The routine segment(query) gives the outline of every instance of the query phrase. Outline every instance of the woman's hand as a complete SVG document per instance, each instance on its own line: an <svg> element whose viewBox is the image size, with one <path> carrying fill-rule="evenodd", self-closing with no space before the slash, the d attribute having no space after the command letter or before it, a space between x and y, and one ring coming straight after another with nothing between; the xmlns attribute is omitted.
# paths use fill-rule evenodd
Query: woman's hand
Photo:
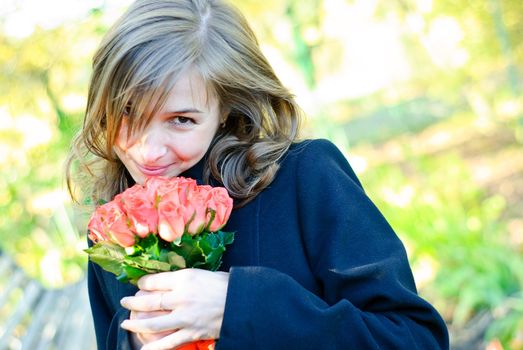
<svg viewBox="0 0 523 350"><path fill-rule="evenodd" d="M155 350L172 349L182 344L202 339L218 339L223 318L229 274L225 272L214 272L191 268L177 271L146 275L138 281L139 292L134 297L126 297L121 300L122 306L132 311L130 319L123 322L121 326L125 329L136 333L139 340L145 344L142 350Z"/></svg>
<svg viewBox="0 0 523 350"><path fill-rule="evenodd" d="M150 333L131 333L133 340L133 344L135 349L141 348L143 344L147 344L153 342L173 333L175 331L164 331L166 332ZM153 311L149 312L135 311L130 311L130 320L139 319L143 319L167 315L171 312L169 311ZM136 296L148 295L156 292L148 292L140 290L136 294Z"/></svg>

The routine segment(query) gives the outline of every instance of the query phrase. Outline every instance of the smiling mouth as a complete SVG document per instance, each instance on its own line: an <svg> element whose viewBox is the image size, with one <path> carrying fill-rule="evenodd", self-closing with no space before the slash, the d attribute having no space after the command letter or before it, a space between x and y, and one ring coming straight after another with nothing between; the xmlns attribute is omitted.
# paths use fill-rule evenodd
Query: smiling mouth
<svg viewBox="0 0 523 350"><path fill-rule="evenodd" d="M137 165L138 168L144 175L149 176L160 176L164 175L167 171L170 165L155 167L147 166Z"/></svg>

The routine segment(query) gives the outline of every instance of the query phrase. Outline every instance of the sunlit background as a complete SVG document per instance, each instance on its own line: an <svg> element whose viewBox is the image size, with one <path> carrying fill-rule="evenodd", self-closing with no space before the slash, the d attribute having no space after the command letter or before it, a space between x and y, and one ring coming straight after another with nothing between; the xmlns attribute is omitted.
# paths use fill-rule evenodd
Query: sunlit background
<svg viewBox="0 0 523 350"><path fill-rule="evenodd" d="M406 244L420 293L437 307L450 326L454 349L523 349L523 98L523 1L514 0L236 0L259 36L263 50L283 82L293 91L308 117L303 137L323 137L334 141L344 152L370 195ZM80 125L85 104L91 57L106 29L130 2L126 0L0 0L0 245L1 257L45 290L60 291L85 278L85 216L73 209L65 189L63 163L72 136ZM5 324L15 310L1 304L24 296L23 286L17 296L6 296L12 275L5 274L0 260L0 337L7 337ZM9 348L20 348L24 329L17 329L4 343Z"/></svg>

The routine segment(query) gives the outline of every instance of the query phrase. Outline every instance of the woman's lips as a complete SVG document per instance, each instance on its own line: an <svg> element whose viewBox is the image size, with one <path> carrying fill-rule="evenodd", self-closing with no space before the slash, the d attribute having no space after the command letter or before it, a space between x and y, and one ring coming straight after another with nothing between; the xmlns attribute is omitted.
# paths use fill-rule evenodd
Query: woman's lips
<svg viewBox="0 0 523 350"><path fill-rule="evenodd" d="M145 166L137 164L138 169L146 176L160 176L164 175L167 171L169 167L169 165L163 166Z"/></svg>

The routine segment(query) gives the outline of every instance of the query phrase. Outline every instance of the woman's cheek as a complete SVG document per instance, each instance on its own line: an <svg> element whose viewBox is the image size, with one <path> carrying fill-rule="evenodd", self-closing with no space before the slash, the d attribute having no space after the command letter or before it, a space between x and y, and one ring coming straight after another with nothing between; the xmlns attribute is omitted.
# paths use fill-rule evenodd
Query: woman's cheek
<svg viewBox="0 0 523 350"><path fill-rule="evenodd" d="M172 149L176 154L179 159L186 161L192 160L196 158L200 158L206 153L209 143L199 135L193 135L193 137L188 137L180 138L176 144L172 144Z"/></svg>
<svg viewBox="0 0 523 350"><path fill-rule="evenodd" d="M141 137L141 133L134 132L130 136L128 133L128 121L124 118L121 123L120 127L115 140L115 146L118 146L122 151L126 152L139 142L138 141Z"/></svg>
<svg viewBox="0 0 523 350"><path fill-rule="evenodd" d="M137 135L133 134L134 135L128 135L127 126L122 124L122 128L120 128L119 132L115 141L115 145L116 143L121 149L126 151L126 150L130 149L133 145L137 143L138 138Z"/></svg>

